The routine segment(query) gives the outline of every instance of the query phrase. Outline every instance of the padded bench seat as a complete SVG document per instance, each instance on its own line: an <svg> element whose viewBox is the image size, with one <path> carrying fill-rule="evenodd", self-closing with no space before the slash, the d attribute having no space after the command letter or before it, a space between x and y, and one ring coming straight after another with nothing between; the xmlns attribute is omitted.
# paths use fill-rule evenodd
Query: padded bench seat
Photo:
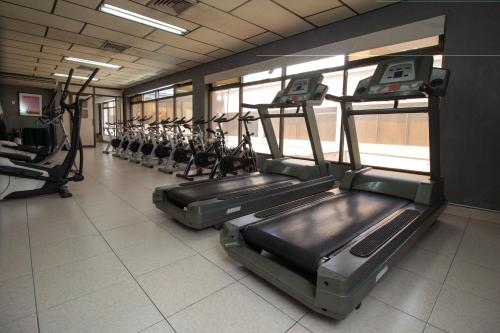
<svg viewBox="0 0 500 333"><path fill-rule="evenodd" d="M275 174L259 174L245 177L235 177L231 179L206 183L192 184L185 186L180 186L167 191L166 195L169 201L181 208L185 207L191 203L215 198L229 194L229 193L243 190L274 183L292 180L296 178Z"/></svg>
<svg viewBox="0 0 500 333"><path fill-rule="evenodd" d="M320 260L329 255L389 215L408 204L408 200L374 193L358 191L351 191L331 198L289 213L279 214L264 221L249 225L242 231L242 235L246 242L255 248L264 250L285 260L307 273L315 274Z"/></svg>

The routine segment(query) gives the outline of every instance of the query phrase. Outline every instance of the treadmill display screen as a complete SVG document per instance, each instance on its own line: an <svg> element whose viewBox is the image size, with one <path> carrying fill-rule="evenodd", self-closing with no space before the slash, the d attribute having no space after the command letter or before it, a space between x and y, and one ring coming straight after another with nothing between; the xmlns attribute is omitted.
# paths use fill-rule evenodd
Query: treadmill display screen
<svg viewBox="0 0 500 333"><path fill-rule="evenodd" d="M307 78L303 79L298 79L293 82L288 92L290 95L294 95L303 94L307 93L309 89L309 80L310 79Z"/></svg>
<svg viewBox="0 0 500 333"><path fill-rule="evenodd" d="M411 81L415 80L415 65L414 61L409 61L405 62L397 63L388 65L381 79L380 80L380 84L388 84L407 81Z"/></svg>

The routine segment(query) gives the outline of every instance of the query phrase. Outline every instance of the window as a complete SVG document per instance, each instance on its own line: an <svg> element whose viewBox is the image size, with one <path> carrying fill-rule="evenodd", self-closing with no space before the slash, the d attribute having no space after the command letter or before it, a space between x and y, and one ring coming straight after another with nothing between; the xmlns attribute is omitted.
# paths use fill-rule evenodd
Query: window
<svg viewBox="0 0 500 333"><path fill-rule="evenodd" d="M131 108L132 118L138 118L142 117L142 103L138 103L136 104L131 104ZM133 122L136 123L138 122Z"/></svg>
<svg viewBox="0 0 500 333"><path fill-rule="evenodd" d="M172 97L174 94L174 89L172 88L168 88L170 89L166 89L158 91L158 98Z"/></svg>
<svg viewBox="0 0 500 333"><path fill-rule="evenodd" d="M172 120L174 119L174 101L173 97L168 99L160 100L158 102L158 118L160 121L169 119Z"/></svg>
<svg viewBox="0 0 500 333"><path fill-rule="evenodd" d="M187 120L191 119L193 115L192 96L193 95L189 95L187 96L177 97L175 98L176 108L176 117L180 119L183 117Z"/></svg>
<svg viewBox="0 0 500 333"><path fill-rule="evenodd" d="M142 95L138 95L131 97L131 99L130 99L132 103L141 102L142 100Z"/></svg>
<svg viewBox="0 0 500 333"><path fill-rule="evenodd" d="M145 101L154 100L156 97L156 92L153 92L149 93L143 94L143 101Z"/></svg>
<svg viewBox="0 0 500 333"><path fill-rule="evenodd" d="M144 117L146 118L153 117L147 122L152 122L156 120L157 120L156 111L156 102L154 99L153 101L145 102L143 105L143 109Z"/></svg>
<svg viewBox="0 0 500 333"><path fill-rule="evenodd" d="M102 103L103 119L103 135L106 136L111 135L109 136L114 136L115 132L114 128L109 128L111 127L106 124L109 123L114 123L117 121L116 106L114 98L113 100L106 102Z"/></svg>
<svg viewBox="0 0 500 333"><path fill-rule="evenodd" d="M286 75L293 75L306 72L314 71L326 68L330 68L342 66L344 65L345 57L344 55L339 55L335 56L306 62L294 65L288 66L286 70Z"/></svg>
<svg viewBox="0 0 500 333"><path fill-rule="evenodd" d="M175 88L175 94L182 94L191 93L193 89L193 88L192 84L188 84L190 85L186 85L180 86Z"/></svg>
<svg viewBox="0 0 500 333"><path fill-rule="evenodd" d="M211 108L213 116L219 116L225 114L227 118L231 118L239 113L240 104L239 97L239 88L233 88L229 89L225 89L211 92ZM237 146L239 139L238 131L239 125L237 119L230 122L221 124L223 129L227 133L225 136L227 146L233 147Z"/></svg>
<svg viewBox="0 0 500 333"><path fill-rule="evenodd" d="M281 81L274 82L245 86L243 88L243 102L251 104L270 103L281 89ZM252 144L256 152L265 153L270 153L269 147L260 121L250 122L249 131L255 135L252 138ZM273 118L272 120L273 126L277 139L279 138L280 118ZM253 116L258 117L258 112L254 109L247 109L243 108L243 113L251 111ZM281 109L270 109L269 113L279 113Z"/></svg>
<svg viewBox="0 0 500 333"><path fill-rule="evenodd" d="M432 36L434 37L425 38L417 40L396 44L359 52L353 53L348 55L349 61L353 61L358 60L379 56L397 53L403 52L411 50L421 49L429 47L438 46L439 44L439 36Z"/></svg>
<svg viewBox="0 0 500 333"><path fill-rule="evenodd" d="M212 83L212 87L218 87L227 85L240 83L240 77L235 77L237 78L233 78L217 81L216 81Z"/></svg>
<svg viewBox="0 0 500 333"><path fill-rule="evenodd" d="M256 73L246 75L242 77L242 82L245 83L258 81L280 77L282 74L282 68L276 68L274 69L268 70Z"/></svg>

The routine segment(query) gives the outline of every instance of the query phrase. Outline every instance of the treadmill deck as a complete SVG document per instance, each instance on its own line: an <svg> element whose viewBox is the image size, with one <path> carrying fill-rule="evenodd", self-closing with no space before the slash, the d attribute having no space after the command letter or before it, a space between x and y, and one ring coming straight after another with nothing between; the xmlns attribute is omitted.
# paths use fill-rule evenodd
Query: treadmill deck
<svg viewBox="0 0 500 333"><path fill-rule="evenodd" d="M379 194L361 191L350 191L321 201L311 206L305 206L295 210L276 215L257 223L248 225L242 232L243 239L253 247L264 250L292 264L305 272L314 274L322 258L328 256L368 229L396 211L409 204L408 200Z"/></svg>

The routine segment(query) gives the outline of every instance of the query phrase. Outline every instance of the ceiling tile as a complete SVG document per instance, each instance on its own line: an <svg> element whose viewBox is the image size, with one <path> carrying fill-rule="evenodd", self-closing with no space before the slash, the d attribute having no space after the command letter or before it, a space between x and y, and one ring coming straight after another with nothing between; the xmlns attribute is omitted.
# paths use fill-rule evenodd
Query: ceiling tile
<svg viewBox="0 0 500 333"><path fill-rule="evenodd" d="M234 54L234 52L228 50L222 49L218 49L220 50L217 50L206 55L208 55L212 57L219 58L223 58Z"/></svg>
<svg viewBox="0 0 500 333"><path fill-rule="evenodd" d="M295 13L303 17L318 13L332 8L341 6L343 4L337 0L315 0L311 1L295 0L273 0L282 6Z"/></svg>
<svg viewBox="0 0 500 333"><path fill-rule="evenodd" d="M202 2L225 11L227 12L232 10L247 1L248 0L202 0Z"/></svg>
<svg viewBox="0 0 500 333"><path fill-rule="evenodd" d="M281 39L281 37L271 32L265 32L265 33L249 38L246 41L259 45L263 45L276 40Z"/></svg>
<svg viewBox="0 0 500 333"><path fill-rule="evenodd" d="M274 3L268 0L252 0L233 11L232 14L245 19L282 36L289 36L315 28L312 25Z"/></svg>
<svg viewBox="0 0 500 333"><path fill-rule="evenodd" d="M58 55L62 58L64 56L69 56L88 59L101 62L107 62L111 59L110 57L106 57L95 55L90 55L85 53L74 51L68 50L64 50L47 46L44 46L42 51L45 53L49 53L51 54Z"/></svg>
<svg viewBox="0 0 500 333"><path fill-rule="evenodd" d="M32 75L34 71L34 65L32 69L31 69L27 67L7 66L0 66L0 72L6 72L10 73L28 75Z"/></svg>
<svg viewBox="0 0 500 333"><path fill-rule="evenodd" d="M221 48L228 49L235 52L238 52L254 47L254 45L233 37L210 29L202 27L188 34L187 37L200 41L210 43L217 46Z"/></svg>
<svg viewBox="0 0 500 333"><path fill-rule="evenodd" d="M12 53L2 53L2 55L1 59L13 60L17 60L27 62L31 62L36 63L37 61L37 57L26 56Z"/></svg>
<svg viewBox="0 0 500 333"><path fill-rule="evenodd" d="M195 23L187 21L179 17L173 16L161 11L150 8L129 0L106 0L106 3L131 11L138 13L142 15L150 17L164 22L170 24L190 30L196 29L199 25Z"/></svg>
<svg viewBox="0 0 500 333"><path fill-rule="evenodd" d="M53 28L49 28L47 33L47 37L65 42L78 44L83 46L99 48L104 42L104 40L92 37L82 35L66 31Z"/></svg>
<svg viewBox="0 0 500 333"><path fill-rule="evenodd" d="M50 71L54 71L56 67L57 66L46 64L40 63L36 63L38 64L35 64L37 69L42 69Z"/></svg>
<svg viewBox="0 0 500 333"><path fill-rule="evenodd" d="M2 16L6 16L11 18L23 20L28 20L32 23L54 27L74 32L79 32L82 28L84 24L80 22L72 20L66 18L32 9L3 2L0 1L0 13L2 13Z"/></svg>
<svg viewBox="0 0 500 333"><path fill-rule="evenodd" d="M157 30L152 33L146 37L148 39L170 45L183 49L199 53L205 54L216 50L217 47L203 43L184 37L175 35L164 31Z"/></svg>
<svg viewBox="0 0 500 333"><path fill-rule="evenodd" d="M307 17L306 19L318 26L322 26L331 23L345 19L356 15L352 10L345 6L341 6L318 14Z"/></svg>
<svg viewBox="0 0 500 333"><path fill-rule="evenodd" d="M114 31L88 24L82 32L82 34L94 37L108 40L117 42L122 44L129 45L133 45L133 46L151 51L158 49L161 45L161 44L141 38L136 37L118 32Z"/></svg>
<svg viewBox="0 0 500 333"><path fill-rule="evenodd" d="M372 10L399 2L399 0L392 1L388 2L386 1L364 0L344 0L343 2L348 6L355 10L356 12L361 13L367 12Z"/></svg>
<svg viewBox="0 0 500 333"><path fill-rule="evenodd" d="M173 46L166 45L158 50L156 51L159 53L178 58L202 62L207 62L215 59L202 54L201 54L173 47Z"/></svg>
<svg viewBox="0 0 500 333"><path fill-rule="evenodd" d="M38 44L46 45L60 48L64 49L68 49L71 44L69 43L63 42L56 40L31 35L19 32L7 30L0 30L0 37L10 39L21 41Z"/></svg>
<svg viewBox="0 0 500 333"><path fill-rule="evenodd" d="M179 16L197 23L204 26L227 34L237 38L244 39L255 35L264 32L265 30L252 24L227 13L202 3L198 3L198 4L190 8L181 14Z"/></svg>
<svg viewBox="0 0 500 333"><path fill-rule="evenodd" d="M178 71L185 69L185 68L180 66L171 64L167 64L163 62L148 59L142 58L144 59L140 59L135 62L136 63L148 66L162 67L166 69L170 69Z"/></svg>
<svg viewBox="0 0 500 333"><path fill-rule="evenodd" d="M102 0L67 0L67 1L82 5L83 6L94 9L96 9L99 5L101 1Z"/></svg>
<svg viewBox="0 0 500 333"><path fill-rule="evenodd" d="M5 53L16 54L18 54L22 56L28 56L37 58L41 58L55 60L59 61L62 57L58 55L39 52L26 50L25 49L21 49L5 46L0 46L0 55L1 53L3 57Z"/></svg>
<svg viewBox="0 0 500 333"><path fill-rule="evenodd" d="M140 49L134 48L130 48L126 50L125 49L124 53L136 56L140 58L143 58L166 64L177 64L185 60L175 57L166 55Z"/></svg>
<svg viewBox="0 0 500 333"><path fill-rule="evenodd" d="M37 44L27 43L9 39L0 39L0 45L5 46L14 47L22 49L30 50L35 51L40 51L41 45Z"/></svg>
<svg viewBox="0 0 500 333"><path fill-rule="evenodd" d="M22 67L31 66L35 66L36 64L36 62L29 62L23 61L16 59L9 59L1 58L0 61L0 65L5 66L18 66Z"/></svg>
<svg viewBox="0 0 500 333"><path fill-rule="evenodd" d="M153 28L108 14L60 0L57 3L55 10L55 14L82 21L125 33L139 37L143 37L153 31Z"/></svg>
<svg viewBox="0 0 500 333"><path fill-rule="evenodd" d="M138 57L126 54L107 51L78 45L73 45L71 48L72 51L80 52L89 54L94 55L101 56L109 58L113 58L122 60L130 62L133 62L138 59Z"/></svg>
<svg viewBox="0 0 500 333"><path fill-rule="evenodd" d="M185 67L190 68L200 65L200 63L193 61L187 61L180 64Z"/></svg>
<svg viewBox="0 0 500 333"><path fill-rule="evenodd" d="M17 20L5 17L0 18L0 28L12 30L22 32L29 31L32 35L44 36L47 27L44 26Z"/></svg>
<svg viewBox="0 0 500 333"><path fill-rule="evenodd" d="M54 2L54 0L15 0L15 3L24 7L27 7L43 11L50 13L52 9Z"/></svg>
<svg viewBox="0 0 500 333"><path fill-rule="evenodd" d="M127 62L122 60L114 60L113 63L116 64L123 66L123 68L118 71L115 71L116 74L118 74L129 71L139 72L143 71L145 73L149 71L159 70L159 67L154 66L149 66L143 65L136 63Z"/></svg>

